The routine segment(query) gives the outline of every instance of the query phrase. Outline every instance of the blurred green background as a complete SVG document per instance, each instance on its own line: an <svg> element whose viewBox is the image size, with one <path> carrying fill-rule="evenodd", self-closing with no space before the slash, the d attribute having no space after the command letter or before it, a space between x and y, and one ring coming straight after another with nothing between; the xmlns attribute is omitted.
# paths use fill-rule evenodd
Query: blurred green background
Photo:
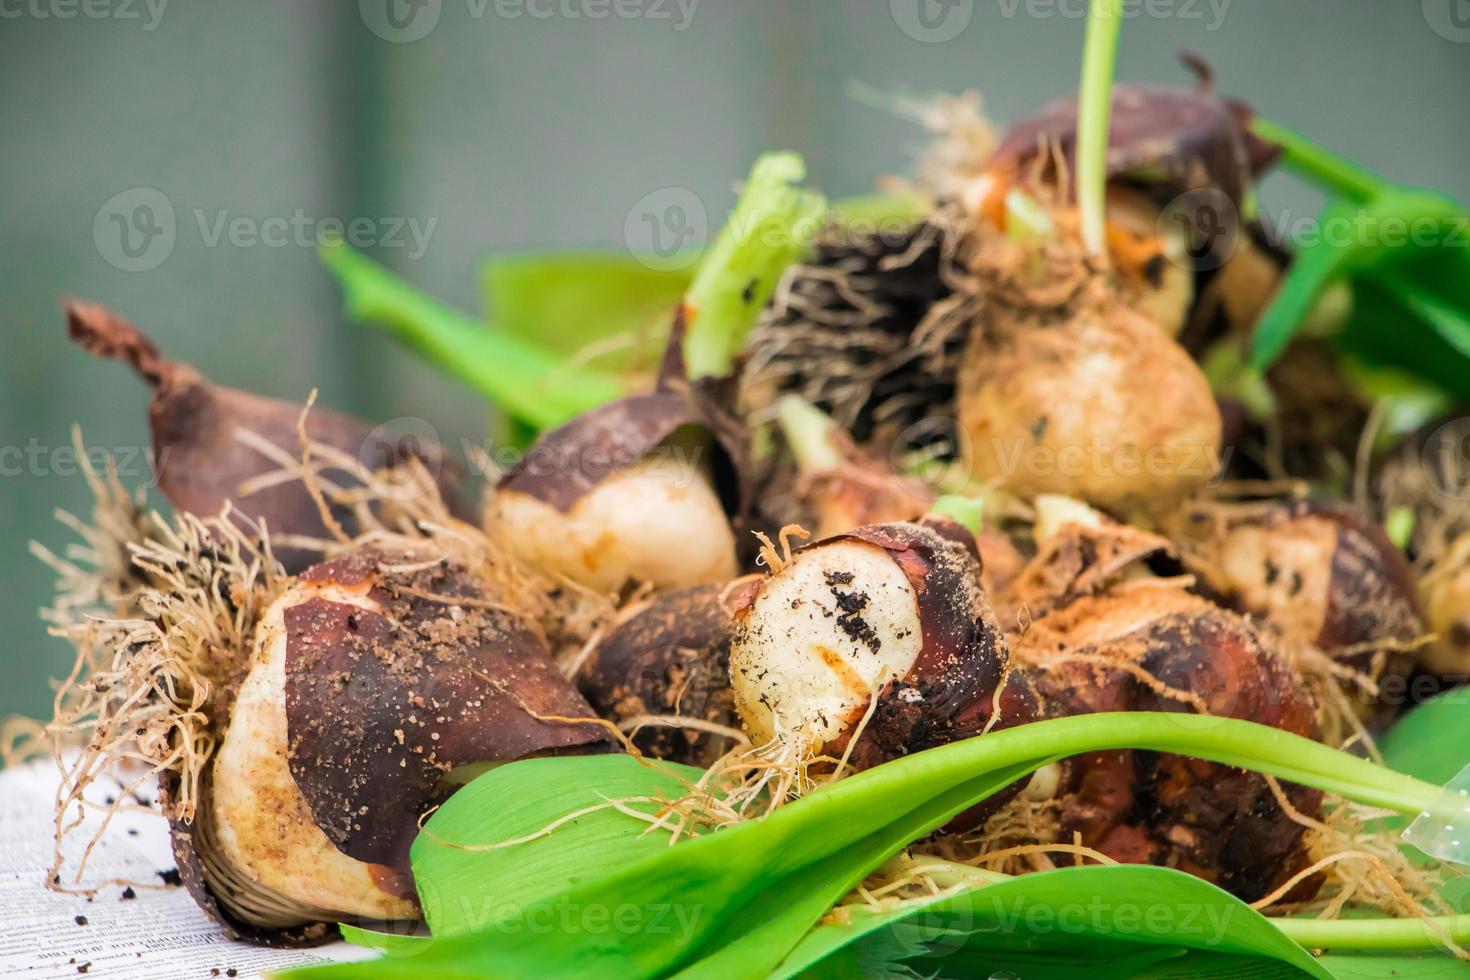
<svg viewBox="0 0 1470 980"><path fill-rule="evenodd" d="M468 310L479 307L478 263L489 252L554 247L626 248L629 217L649 194L687 188L716 222L757 152L783 146L805 154L815 183L834 196L865 192L879 173L909 171L923 137L913 124L847 97L851 80L903 95L979 88L997 121L1013 119L1075 84L1086 0L346 0L334 2L170 3L165 0L0 0L0 283L5 344L0 355L0 603L10 681L0 687L0 713L44 711L69 652L34 617L49 595L50 574L26 554L27 539L66 543L52 509L84 510L89 496L66 451L73 421L91 443L133 458L130 479L146 482L145 388L122 367L94 361L66 343L58 303L65 294L100 300L133 317L169 354L192 362L218 381L298 401L319 386L322 403L377 418L423 417L447 439L482 436L486 413L478 396L438 377L381 335L350 327L307 241L323 219L369 219L368 235L387 239L397 223L415 223L370 251L418 284ZM1184 82L1175 52L1188 46L1214 63L1220 88L1392 177L1470 198L1465 95L1470 89L1470 4L1463 0L1293 0L1138 0L1122 35L1121 78ZM1266 207L1309 216L1321 201L1279 176L1267 184Z"/></svg>

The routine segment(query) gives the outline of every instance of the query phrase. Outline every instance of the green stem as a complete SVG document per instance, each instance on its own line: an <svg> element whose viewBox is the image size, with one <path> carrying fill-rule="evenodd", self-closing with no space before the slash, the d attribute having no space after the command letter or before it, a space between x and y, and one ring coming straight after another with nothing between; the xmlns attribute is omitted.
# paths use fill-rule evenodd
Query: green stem
<svg viewBox="0 0 1470 980"><path fill-rule="evenodd" d="M935 748L849 777L802 801L812 805L854 792L880 799L887 788L913 795L921 784L926 795L937 795L979 773L1028 762L1040 766L1049 760L1093 752L1128 748L1181 754L1266 774L1319 789L1360 803L1413 815L1427 812L1457 821L1464 818L1463 807L1447 800L1441 788L1275 728L1241 720L1165 712L1116 712L1045 720ZM777 820L802 808L794 805L776 812L768 820Z"/></svg>
<svg viewBox="0 0 1470 980"><path fill-rule="evenodd" d="M1388 186L1383 179L1347 159L1324 148L1280 124L1255 116L1249 123L1249 128L1260 138L1281 147L1283 164L1298 174L1311 180L1338 196L1360 203L1370 200Z"/></svg>
<svg viewBox="0 0 1470 980"><path fill-rule="evenodd" d="M538 428L549 428L627 393L619 382L598 372L565 364L553 353L466 316L417 291L383 267L339 242L321 246L321 258L343 287L348 315L357 320L385 326L402 340L483 393L507 413Z"/></svg>
<svg viewBox="0 0 1470 980"><path fill-rule="evenodd" d="M1102 255L1105 248L1105 208L1107 147L1111 108L1111 99L1121 25L1123 0L1092 0L1087 24L1078 101L1078 126L1076 152L1076 192L1084 245L1093 256Z"/></svg>
<svg viewBox="0 0 1470 980"><path fill-rule="evenodd" d="M825 200L819 195L792 186L805 177L805 164L795 153L769 153L756 160L742 193L721 231L703 258L684 300L687 329L683 347L688 378L724 377L732 372L735 357L788 266L804 253L825 213Z"/></svg>
<svg viewBox="0 0 1470 980"><path fill-rule="evenodd" d="M1445 915L1421 919L1367 918L1339 919L1273 918L1267 919L1290 939L1308 949L1375 951L1432 949L1443 946L1442 934L1457 943L1470 942L1470 915ZM1437 934L1431 927L1430 922L1443 931Z"/></svg>
<svg viewBox="0 0 1470 980"><path fill-rule="evenodd" d="M818 408L796 395L786 395L781 399L777 421L801 473L806 476L832 472L841 466L843 457L835 437L837 424Z"/></svg>

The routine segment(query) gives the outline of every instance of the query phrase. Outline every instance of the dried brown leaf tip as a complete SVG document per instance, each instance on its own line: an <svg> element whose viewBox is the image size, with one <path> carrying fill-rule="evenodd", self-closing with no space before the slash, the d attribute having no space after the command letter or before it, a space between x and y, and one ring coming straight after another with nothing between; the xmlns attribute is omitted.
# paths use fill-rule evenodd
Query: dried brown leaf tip
<svg viewBox="0 0 1470 980"><path fill-rule="evenodd" d="M293 539L332 539L331 529L302 481L301 406L215 385L189 365L166 358L140 330L118 314L96 303L71 301L66 308L69 337L93 355L127 363L154 389L148 416L159 488L174 506L201 517L215 517L229 502L237 513L267 527L283 543L275 554L287 569L295 572L321 557L321 548L294 545ZM304 423L311 442L347 455L368 470L377 470L416 455L434 474L444 474L442 455L436 445L399 445L369 423L329 410L313 410ZM361 485L349 472L333 466L321 478L333 488ZM351 513L340 507L334 515L349 536L356 533Z"/></svg>

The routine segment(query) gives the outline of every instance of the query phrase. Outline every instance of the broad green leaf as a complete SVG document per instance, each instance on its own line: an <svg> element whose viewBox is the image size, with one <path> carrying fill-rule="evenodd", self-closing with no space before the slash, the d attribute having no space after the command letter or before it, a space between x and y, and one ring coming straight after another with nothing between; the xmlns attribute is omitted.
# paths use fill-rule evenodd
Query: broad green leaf
<svg viewBox="0 0 1470 980"><path fill-rule="evenodd" d="M1317 297L1331 282L1351 280L1357 292L1366 280L1393 299L1393 304L1410 315L1401 317L1385 304L1376 317L1355 316L1360 335L1343 337L1345 349L1386 358L1380 363L1408 367L1418 364L1438 365L1425 377L1456 393L1465 394L1470 382L1444 384L1446 373L1470 377L1470 216L1461 204L1441 193L1392 184L1275 123L1257 118L1250 124L1259 136L1282 147L1284 164L1325 189L1336 198L1318 219L1318 239L1302 246L1254 333L1250 363L1260 371L1270 366L1305 321ZM1386 343L1382 335L1391 330L1392 340Z"/></svg>
<svg viewBox="0 0 1470 980"><path fill-rule="evenodd" d="M1353 313L1336 341L1343 352L1367 364L1404 370L1432 384L1459 399L1470 399L1470 362L1445 340L1435 328L1426 323L1374 278L1364 277L1353 282Z"/></svg>
<svg viewBox="0 0 1470 980"><path fill-rule="evenodd" d="M565 356L587 357L586 363L603 369L624 372L651 372L658 367L675 309L692 278L691 270L655 268L627 254L582 252L492 256L481 269L487 310L497 329L541 344Z"/></svg>
<svg viewBox="0 0 1470 980"><path fill-rule="evenodd" d="M411 955L425 950L432 941L427 935L386 933L343 923L338 926L345 941L364 948L378 950L391 955Z"/></svg>
<svg viewBox="0 0 1470 980"><path fill-rule="evenodd" d="M1336 980L1463 980L1470 975L1470 966L1445 952L1426 952L1422 953L1387 953L1327 954L1319 958L1319 962Z"/></svg>
<svg viewBox="0 0 1470 980"><path fill-rule="evenodd" d="M1396 770L1431 783L1444 784L1456 776L1470 761L1470 687L1461 687L1442 694L1416 707L1403 716L1378 742L1385 763Z"/></svg>
<svg viewBox="0 0 1470 980"><path fill-rule="evenodd" d="M496 976L532 973L571 976L660 976L686 967L695 975L760 976L782 959L834 899L889 857L1010 781L1054 758L1120 747L1173 751L1255 770L1342 794L1364 803L1410 812L1441 807L1439 789L1288 733L1238 720L1161 713L1133 712L1047 720L939 747L859 773L754 820L669 847L630 863L614 861L613 870L537 900L518 915L487 921L483 932L447 935L410 960L385 959L372 964L321 968L320 976ZM559 784L563 759L546 760L548 784ZM486 800L485 821L493 820L497 801Z"/></svg>
<svg viewBox="0 0 1470 980"><path fill-rule="evenodd" d="M1009 958L1016 954L1055 956L1061 961L1080 953L1098 956L1101 961L1137 954L1139 946L1163 948L1171 958L1182 948L1263 958L1283 963L1311 976L1330 977L1305 950L1284 936L1269 920L1226 892L1184 872L1147 866L1114 865L1068 868L1018 877L886 914L854 913L852 925L824 925L813 931L783 963L777 976L837 976L823 959L842 950L841 962L860 964L876 941L891 957L896 928L908 926L914 970L923 973L945 969L945 958L962 950L969 956L983 956L995 968L1020 972Z"/></svg>
<svg viewBox="0 0 1470 980"><path fill-rule="evenodd" d="M951 791L897 820L873 834L782 881L772 881L764 885L764 897L758 895L728 924L734 939L680 973L680 977L716 980L749 970L759 977L776 968L782 959L836 903L888 859L910 843L949 821L978 801L991 796L1049 759L1003 768ZM770 903L787 894L793 898L780 916L772 916Z"/></svg>
<svg viewBox="0 0 1470 980"><path fill-rule="evenodd" d="M679 799L701 771L673 763L642 764L628 755L595 755L578 757L530 759L494 768L454 794L431 818L412 846L411 862L427 921L435 938L487 929L550 895L559 894L620 867L669 850L669 833L647 833L648 823L609 806L608 802L646 798ZM491 850L465 850L537 834L567 816L601 806L561 825L543 837ZM628 803L629 808L646 813L655 812L657 803Z"/></svg>
<svg viewBox="0 0 1470 980"><path fill-rule="evenodd" d="M1452 298L1440 294L1433 284L1423 280L1427 277L1414 275L1415 269L1397 269L1377 271L1370 277L1381 286L1407 309L1432 328L1442 341L1454 349L1464 359L1470 362L1470 308L1456 304Z"/></svg>

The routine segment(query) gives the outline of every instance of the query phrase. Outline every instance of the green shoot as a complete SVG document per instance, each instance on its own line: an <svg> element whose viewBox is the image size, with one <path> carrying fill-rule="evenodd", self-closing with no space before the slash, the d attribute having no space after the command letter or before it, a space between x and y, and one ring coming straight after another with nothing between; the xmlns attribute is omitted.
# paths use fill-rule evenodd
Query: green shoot
<svg viewBox="0 0 1470 980"><path fill-rule="evenodd" d="M400 339L483 393L514 417L539 428L552 428L585 411L627 394L619 382L601 373L570 365L532 342L500 332L456 311L417 291L380 265L339 242L322 245L321 258L343 287L347 312L353 319L385 326Z"/></svg>
<svg viewBox="0 0 1470 980"><path fill-rule="evenodd" d="M813 475L831 472L839 468L842 462L842 454L836 438L837 424L818 408L796 395L786 395L781 400L778 411L778 424L802 475Z"/></svg>
<svg viewBox="0 0 1470 980"><path fill-rule="evenodd" d="M1123 0L1092 0L1087 22L1081 78L1079 90L1076 156L1076 192L1084 246L1092 256L1102 256L1105 250L1105 211L1107 146L1111 112L1112 90L1123 11Z"/></svg>
<svg viewBox="0 0 1470 980"><path fill-rule="evenodd" d="M938 498L931 507L929 513L950 518L974 534L978 534L982 528L985 508L983 499L956 495L945 495Z"/></svg>
<svg viewBox="0 0 1470 980"><path fill-rule="evenodd" d="M1020 244L1032 244L1047 240L1054 231L1054 224L1048 212L1033 198L1018 188L1013 188L1005 195L1005 233L1009 239Z"/></svg>
<svg viewBox="0 0 1470 980"><path fill-rule="evenodd" d="M1384 529L1391 542L1400 549L1406 549L1411 542L1416 522L1416 516L1412 508L1405 506L1398 506L1391 509L1388 513L1385 520Z"/></svg>
<svg viewBox="0 0 1470 980"><path fill-rule="evenodd" d="M689 380L727 376L748 334L788 266L803 254L824 217L825 202L821 195L792 186L805 177L805 164L793 153L769 153L756 160L742 193L725 225L703 258L684 301L687 329L683 348Z"/></svg>

